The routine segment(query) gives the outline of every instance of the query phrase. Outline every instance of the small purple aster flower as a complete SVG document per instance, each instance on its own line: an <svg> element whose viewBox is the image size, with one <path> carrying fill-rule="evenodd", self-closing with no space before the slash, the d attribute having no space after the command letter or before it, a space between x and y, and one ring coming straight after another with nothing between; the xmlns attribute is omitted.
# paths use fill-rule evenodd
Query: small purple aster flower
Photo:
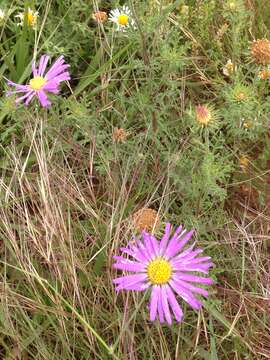
<svg viewBox="0 0 270 360"><path fill-rule="evenodd" d="M116 286L116 292L123 289L141 291L151 288L150 307L150 320L154 321L157 316L162 324L165 320L169 325L172 325L172 313L179 323L183 317L183 312L177 300L176 296L180 297L188 303L192 308L197 310L201 308L202 302L193 294L198 294L207 297L209 292L205 289L194 284L212 285L213 281L211 278L200 276L196 273L208 274L210 268L213 264L210 257L198 257L196 256L204 251L201 249L194 249L195 243L183 251L183 249L192 236L194 231L190 231L182 230L182 226L178 227L172 237L170 237L171 225L167 222L164 234L160 242L153 235L146 232L142 232L142 241L136 240L135 244L130 244L125 248L120 249L123 254L127 254L129 258L121 256L113 256L116 261L113 266L114 268L134 273L113 279L113 282Z"/></svg>
<svg viewBox="0 0 270 360"><path fill-rule="evenodd" d="M38 98L43 108L51 105L51 102L48 100L47 93L52 93L56 94L59 93L59 86L61 82L65 81L70 80L70 76L68 71L65 70L71 65L65 64L63 56L60 56L51 67L45 75L46 66L49 60L49 56L43 55L40 59L39 66L37 69L34 61L32 64L32 69L33 77L27 85L23 85L17 84L7 79L7 84L15 87L15 90L7 91L7 95L15 94L20 93L24 95L16 99L16 103L19 103L20 101L24 101L25 105L28 105L34 97Z"/></svg>

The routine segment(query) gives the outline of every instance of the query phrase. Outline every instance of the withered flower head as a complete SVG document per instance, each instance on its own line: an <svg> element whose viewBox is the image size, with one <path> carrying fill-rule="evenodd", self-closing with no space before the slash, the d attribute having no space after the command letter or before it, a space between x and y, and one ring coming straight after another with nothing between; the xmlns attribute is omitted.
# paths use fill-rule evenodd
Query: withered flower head
<svg viewBox="0 0 270 360"><path fill-rule="evenodd" d="M143 208L134 213L132 217L134 227L139 231L143 231L144 230L148 232L152 232L153 229L158 227L160 223L160 219L158 214L156 210L149 208Z"/></svg>
<svg viewBox="0 0 270 360"><path fill-rule="evenodd" d="M260 70L258 74L259 79L262 80L268 80L270 77L270 70L266 68L261 70Z"/></svg>
<svg viewBox="0 0 270 360"><path fill-rule="evenodd" d="M267 39L257 39L259 40L254 40L251 47L251 55L254 61L258 64L269 64L270 62L270 41Z"/></svg>
<svg viewBox="0 0 270 360"><path fill-rule="evenodd" d="M114 128L112 138L113 136L113 141L116 142L124 142L126 139L128 135L126 131L124 130L126 129L120 128Z"/></svg>
<svg viewBox="0 0 270 360"><path fill-rule="evenodd" d="M106 22L108 17L106 12L100 11L98 11L94 13L93 12L92 16L95 21L99 23L103 23Z"/></svg>

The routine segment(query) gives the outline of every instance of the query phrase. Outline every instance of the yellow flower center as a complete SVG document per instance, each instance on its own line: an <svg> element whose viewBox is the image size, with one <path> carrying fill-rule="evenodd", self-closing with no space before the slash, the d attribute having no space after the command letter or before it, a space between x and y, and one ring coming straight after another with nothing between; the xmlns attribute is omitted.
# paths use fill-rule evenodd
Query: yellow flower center
<svg viewBox="0 0 270 360"><path fill-rule="evenodd" d="M119 25L124 26L126 26L128 23L129 18L128 15L124 14L120 14L118 17L118 21Z"/></svg>
<svg viewBox="0 0 270 360"><path fill-rule="evenodd" d="M158 285L164 284L168 282L170 280L172 273L172 267L170 263L170 262L161 257L157 257L156 259L152 260L149 264L147 268L147 273L150 280L153 284Z"/></svg>
<svg viewBox="0 0 270 360"><path fill-rule="evenodd" d="M33 14L32 10L30 13L30 11L26 13L26 19L29 26L33 27L36 23L37 17Z"/></svg>
<svg viewBox="0 0 270 360"><path fill-rule="evenodd" d="M34 78L30 80L29 85L32 90L37 90L35 91L41 90L41 89L46 83L46 82L45 78L44 78L40 76L38 76L34 77Z"/></svg>

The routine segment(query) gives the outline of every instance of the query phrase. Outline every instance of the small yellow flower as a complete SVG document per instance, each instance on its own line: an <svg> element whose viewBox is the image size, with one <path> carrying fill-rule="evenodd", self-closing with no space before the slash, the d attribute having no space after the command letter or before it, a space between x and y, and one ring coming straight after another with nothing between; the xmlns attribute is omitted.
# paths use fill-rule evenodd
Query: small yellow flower
<svg viewBox="0 0 270 360"><path fill-rule="evenodd" d="M98 23L102 23L106 22L108 17L106 12L100 11L98 11L94 13L93 12L92 16L94 20Z"/></svg>
<svg viewBox="0 0 270 360"><path fill-rule="evenodd" d="M207 126L211 121L213 117L212 112L206 105L199 105L195 107L196 114L196 118L197 122L204 126Z"/></svg>
<svg viewBox="0 0 270 360"><path fill-rule="evenodd" d="M236 70L236 67L232 62L230 58L224 66L223 69L223 73L224 75L229 77L233 75Z"/></svg>
<svg viewBox="0 0 270 360"><path fill-rule="evenodd" d="M158 214L156 210L149 208L143 208L134 213L133 216L133 224L135 228L139 231L143 231L144 230L150 232L152 232L154 228L158 227L160 223L160 219Z"/></svg>
<svg viewBox="0 0 270 360"><path fill-rule="evenodd" d="M113 136L113 141L116 142L121 143L119 142L124 142L126 139L128 135L126 131L122 128L114 128L112 138Z"/></svg>
<svg viewBox="0 0 270 360"><path fill-rule="evenodd" d="M261 70L260 70L258 74L258 78L261 80L268 80L270 77L270 70L266 68Z"/></svg>
<svg viewBox="0 0 270 360"><path fill-rule="evenodd" d="M23 26L25 22L29 27L34 28L36 27L37 19L40 13L36 12L30 8L29 7L27 12L20 13L14 17L18 17L20 20L21 21L17 24L20 26Z"/></svg>
<svg viewBox="0 0 270 360"><path fill-rule="evenodd" d="M254 40L251 47L251 55L254 61L258 64L264 64L262 65L270 64L270 41L267 39L257 39L259 40Z"/></svg>

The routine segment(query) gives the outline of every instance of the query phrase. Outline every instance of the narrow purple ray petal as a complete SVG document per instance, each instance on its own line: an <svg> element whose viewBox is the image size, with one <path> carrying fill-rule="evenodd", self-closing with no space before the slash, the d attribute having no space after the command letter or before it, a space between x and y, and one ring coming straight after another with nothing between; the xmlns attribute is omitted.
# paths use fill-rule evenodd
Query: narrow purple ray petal
<svg viewBox="0 0 270 360"><path fill-rule="evenodd" d="M23 93L29 92L29 89L28 88L24 90L10 90L6 91L6 95L9 96L14 94Z"/></svg>
<svg viewBox="0 0 270 360"><path fill-rule="evenodd" d="M64 72L66 73L63 73L53 78L48 79L48 81L52 81L58 84L61 82L70 80L70 76L68 72Z"/></svg>
<svg viewBox="0 0 270 360"><path fill-rule="evenodd" d="M139 282L145 281L147 279L147 275L145 274L138 274L134 275L128 275L120 277L117 278L113 280L113 283L118 285L119 284L123 284L124 286L128 286L131 284L135 284Z"/></svg>
<svg viewBox="0 0 270 360"><path fill-rule="evenodd" d="M148 261L149 261L153 258L153 254L149 253L148 249L145 244L141 243L143 242L138 241L137 243L138 249L140 252L140 254L145 256Z"/></svg>
<svg viewBox="0 0 270 360"><path fill-rule="evenodd" d="M162 287L161 285L161 296L162 306L167 323L170 325L172 324L172 319L169 308L167 295L166 288L167 285L163 285Z"/></svg>
<svg viewBox="0 0 270 360"><path fill-rule="evenodd" d="M150 235L146 232L144 231L142 232L143 242L144 246L150 259L152 259L154 257L153 250L151 244L151 242L149 238Z"/></svg>
<svg viewBox="0 0 270 360"><path fill-rule="evenodd" d="M184 258L183 263L185 264L196 264L203 263L207 261L211 260L211 257L207 256L203 257L200 257L198 258L185 260Z"/></svg>
<svg viewBox="0 0 270 360"><path fill-rule="evenodd" d="M170 243L166 251L166 256L169 258L171 258L183 248L192 236L194 232L194 230L192 230L185 234L181 241L177 242L174 242L170 247Z"/></svg>
<svg viewBox="0 0 270 360"><path fill-rule="evenodd" d="M174 294L170 287L171 286L167 286L166 288L169 304L174 314L177 321L180 323L183 317L183 312L179 304L176 299Z"/></svg>
<svg viewBox="0 0 270 360"><path fill-rule="evenodd" d="M113 264L113 267L117 269L134 272L142 272L146 271L146 267L144 264L137 262L132 261L128 259L123 258L118 256L114 256L114 259L118 261L117 262Z"/></svg>
<svg viewBox="0 0 270 360"><path fill-rule="evenodd" d="M20 97L15 100L15 102L16 104L26 99L30 96L32 95L32 91L27 92L24 96L22 96Z"/></svg>
<svg viewBox="0 0 270 360"><path fill-rule="evenodd" d="M147 263L148 261L144 256L140 255L140 254L137 249L136 247L133 251L131 248L126 248L122 247L121 249L120 247L121 252L126 254L132 257L140 262Z"/></svg>
<svg viewBox="0 0 270 360"><path fill-rule="evenodd" d="M150 303L150 321L154 321L156 317L157 313L158 301L159 296L158 295L159 291L159 287L156 285L154 285L152 289Z"/></svg>
<svg viewBox="0 0 270 360"><path fill-rule="evenodd" d="M115 289L117 292L124 289L125 290L143 291L144 291L151 285L147 283L139 282L141 283L131 284L128 286L122 285L124 284L119 284Z"/></svg>
<svg viewBox="0 0 270 360"><path fill-rule="evenodd" d="M193 275L180 273L177 273L176 277L181 280L191 282L199 283L208 285L212 285L214 282L211 278L207 278Z"/></svg>
<svg viewBox="0 0 270 360"><path fill-rule="evenodd" d="M39 65L38 74L39 76L43 76L48 62L49 61L49 57L50 56L45 55L41 56Z"/></svg>
<svg viewBox="0 0 270 360"><path fill-rule="evenodd" d="M164 323L164 312L162 303L161 288L162 287L158 286L158 290L157 294L158 298L158 311L160 323Z"/></svg>
<svg viewBox="0 0 270 360"><path fill-rule="evenodd" d="M159 254L159 244L157 240L154 235L150 235L150 239L154 253L157 257Z"/></svg>
<svg viewBox="0 0 270 360"><path fill-rule="evenodd" d="M35 61L33 61L32 64L32 72L34 77L38 75L38 73L37 69L35 65Z"/></svg>
<svg viewBox="0 0 270 360"><path fill-rule="evenodd" d="M203 288L198 287L190 284L175 277L174 281L180 286L185 288L186 289L204 296L207 297L209 295L208 291Z"/></svg>
<svg viewBox="0 0 270 360"><path fill-rule="evenodd" d="M171 225L170 223L166 223L165 230L164 234L160 242L160 255L163 255L164 252L168 242L170 234L171 229Z"/></svg>
<svg viewBox="0 0 270 360"><path fill-rule="evenodd" d="M51 105L51 103L48 99L47 95L46 94L43 90L39 90L41 91L37 91L37 95L41 104L43 107L47 107Z"/></svg>
<svg viewBox="0 0 270 360"><path fill-rule="evenodd" d="M174 257L173 258L171 261L174 262L178 262L179 259L180 262L184 261L188 261L194 258L199 254L203 252L203 250L198 248L199 249L193 250L195 251L191 251L183 257L181 257L182 252L181 254Z"/></svg>
<svg viewBox="0 0 270 360"><path fill-rule="evenodd" d="M26 100L25 103L25 104L27 107L35 95L35 92L33 91Z"/></svg>
<svg viewBox="0 0 270 360"><path fill-rule="evenodd" d="M202 304L190 291L185 288L184 288L179 285L173 280L171 280L170 283L171 286L175 292L189 304L192 308L197 310L201 308Z"/></svg>
<svg viewBox="0 0 270 360"><path fill-rule="evenodd" d="M182 252L178 255L173 258L173 260L181 259L185 258L191 254L193 249L195 245L195 241L191 246Z"/></svg>
<svg viewBox="0 0 270 360"><path fill-rule="evenodd" d="M173 268L178 271L191 272L201 272L205 274L208 274L209 270L209 268L213 266L213 263L209 262L210 263L196 264L180 264L182 263L175 264L174 263Z"/></svg>
<svg viewBox="0 0 270 360"><path fill-rule="evenodd" d="M168 244L165 251L165 256L168 257L169 252L170 254L171 249L174 249L176 245L179 240L180 237L184 234L186 230L185 229L182 231L183 226L181 224L176 230Z"/></svg>

